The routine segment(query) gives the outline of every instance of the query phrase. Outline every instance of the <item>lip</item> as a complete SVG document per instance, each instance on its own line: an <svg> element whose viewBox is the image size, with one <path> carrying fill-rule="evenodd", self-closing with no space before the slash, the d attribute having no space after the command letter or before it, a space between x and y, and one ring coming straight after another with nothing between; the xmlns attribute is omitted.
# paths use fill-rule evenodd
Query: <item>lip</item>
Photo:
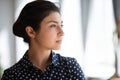
<svg viewBox="0 0 120 80"><path fill-rule="evenodd" d="M58 40L55 42L60 43L62 42L62 40Z"/></svg>

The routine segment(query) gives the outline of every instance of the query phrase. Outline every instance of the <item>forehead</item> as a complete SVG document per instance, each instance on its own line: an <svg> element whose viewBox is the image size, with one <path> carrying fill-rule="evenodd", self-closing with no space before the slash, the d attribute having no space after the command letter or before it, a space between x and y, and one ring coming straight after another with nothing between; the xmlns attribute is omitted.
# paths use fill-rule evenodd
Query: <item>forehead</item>
<svg viewBox="0 0 120 80"><path fill-rule="evenodd" d="M57 12L51 12L48 16L44 18L42 22L48 23L49 22L62 22L60 14Z"/></svg>

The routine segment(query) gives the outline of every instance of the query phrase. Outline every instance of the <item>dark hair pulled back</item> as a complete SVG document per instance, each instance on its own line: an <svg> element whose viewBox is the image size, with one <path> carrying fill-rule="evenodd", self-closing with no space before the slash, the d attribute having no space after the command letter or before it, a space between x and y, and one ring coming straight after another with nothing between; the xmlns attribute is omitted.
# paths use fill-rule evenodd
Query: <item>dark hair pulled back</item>
<svg viewBox="0 0 120 80"><path fill-rule="evenodd" d="M18 18L14 24L13 25L13 32L16 36L23 37L24 41L28 43L30 43L30 39L26 32L25 28L28 26L31 26L32 27L34 31L38 31L40 28L40 24L44 18L48 16L52 11L59 12L60 14L59 8L53 3L49 1L45 1L41 0L43 1L34 1L27 4L25 6L22 10Z"/></svg>

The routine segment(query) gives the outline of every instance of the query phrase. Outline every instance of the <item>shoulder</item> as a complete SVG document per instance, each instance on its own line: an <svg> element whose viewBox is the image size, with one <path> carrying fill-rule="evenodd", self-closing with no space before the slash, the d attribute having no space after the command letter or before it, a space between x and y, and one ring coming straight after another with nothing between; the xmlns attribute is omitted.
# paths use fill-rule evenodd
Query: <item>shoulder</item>
<svg viewBox="0 0 120 80"><path fill-rule="evenodd" d="M72 57L66 57L59 54L56 54L59 59L60 62L64 62L68 65L71 66L69 65L73 66L71 65L80 66L76 59Z"/></svg>
<svg viewBox="0 0 120 80"><path fill-rule="evenodd" d="M2 80L11 79L11 80L14 79L15 75L17 75L22 69L20 66L19 62L17 63L16 63L12 66L4 70L3 77L2 75Z"/></svg>
<svg viewBox="0 0 120 80"><path fill-rule="evenodd" d="M19 61L4 71L11 71L9 72L13 71L13 73L18 70L21 70L22 68L21 64L21 60Z"/></svg>
<svg viewBox="0 0 120 80"><path fill-rule="evenodd" d="M59 63L63 64L68 66L69 69L73 69L71 68L75 69L73 68L77 69L77 68L81 69L80 65L79 64L76 59L72 57L67 57L59 55L61 54L56 54L57 58L59 59Z"/></svg>
<svg viewBox="0 0 120 80"><path fill-rule="evenodd" d="M75 58L71 57L66 57L60 55L60 54L56 54L59 56L61 64L62 62L64 66L67 66L67 70L68 69L72 79L76 80L77 79L81 80L85 80L84 74L80 65Z"/></svg>

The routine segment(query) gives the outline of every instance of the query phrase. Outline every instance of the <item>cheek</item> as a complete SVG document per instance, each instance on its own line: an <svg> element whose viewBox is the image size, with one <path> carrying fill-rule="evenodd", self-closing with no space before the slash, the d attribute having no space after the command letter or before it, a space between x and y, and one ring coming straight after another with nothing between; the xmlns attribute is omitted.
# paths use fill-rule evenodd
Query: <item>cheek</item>
<svg viewBox="0 0 120 80"><path fill-rule="evenodd" d="M49 33L45 35L44 38L45 40L52 43L52 41L55 41L56 39L56 34L54 33Z"/></svg>
<svg viewBox="0 0 120 80"><path fill-rule="evenodd" d="M56 34L55 33L50 31L47 31L43 33L39 36L39 40L43 43L53 43L51 42L55 41L56 37Z"/></svg>
<svg viewBox="0 0 120 80"><path fill-rule="evenodd" d="M47 44L45 43L49 44L48 43L50 44L51 43L52 45L53 41L54 43L57 38L57 33L55 28L51 28L45 27L43 29L42 27L39 33L38 33L36 37L38 39L36 40L40 42L39 43L43 44L43 43Z"/></svg>
<svg viewBox="0 0 120 80"><path fill-rule="evenodd" d="M43 36L47 36L45 37L49 39L52 38L56 38L57 34L56 30L54 29L49 29L47 30L46 30L44 34L46 34Z"/></svg>
<svg viewBox="0 0 120 80"><path fill-rule="evenodd" d="M54 47L53 46L55 45L55 40L56 40L55 36L54 36L49 33L48 35L47 33L45 34L40 37L39 38L38 46L39 45L50 49Z"/></svg>

